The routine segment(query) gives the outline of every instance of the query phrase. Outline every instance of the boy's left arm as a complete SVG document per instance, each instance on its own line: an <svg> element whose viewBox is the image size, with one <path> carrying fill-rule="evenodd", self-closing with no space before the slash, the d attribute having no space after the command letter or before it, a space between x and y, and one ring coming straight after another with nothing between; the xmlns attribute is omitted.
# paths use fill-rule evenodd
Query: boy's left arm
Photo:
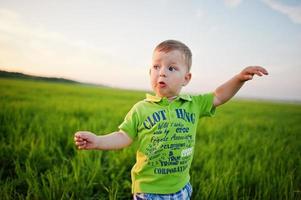
<svg viewBox="0 0 301 200"><path fill-rule="evenodd" d="M255 74L259 76L265 75L269 75L268 74L267 70L262 67L258 66L250 66L248 67L247 67L238 74L234 76L234 77L223 84L216 89L214 93L214 99L213 103L215 107L219 106L219 105L223 104L232 98L238 91L243 85L246 81L251 80Z"/></svg>

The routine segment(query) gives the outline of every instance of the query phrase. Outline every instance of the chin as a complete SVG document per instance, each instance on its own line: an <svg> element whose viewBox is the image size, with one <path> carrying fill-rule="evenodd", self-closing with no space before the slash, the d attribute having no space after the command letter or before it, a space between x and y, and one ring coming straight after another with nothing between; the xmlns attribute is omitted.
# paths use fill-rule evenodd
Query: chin
<svg viewBox="0 0 301 200"><path fill-rule="evenodd" d="M160 97L166 97L166 94L160 92L156 92L156 95Z"/></svg>

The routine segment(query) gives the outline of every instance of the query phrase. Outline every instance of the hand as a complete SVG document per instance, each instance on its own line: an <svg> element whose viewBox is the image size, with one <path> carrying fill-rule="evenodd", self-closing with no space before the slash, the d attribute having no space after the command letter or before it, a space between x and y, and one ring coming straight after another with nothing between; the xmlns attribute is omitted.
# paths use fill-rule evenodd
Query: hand
<svg viewBox="0 0 301 200"><path fill-rule="evenodd" d="M75 145L79 148L77 149L96 149L98 145L98 137L94 134L90 132L86 131L79 131L75 133L74 138Z"/></svg>
<svg viewBox="0 0 301 200"><path fill-rule="evenodd" d="M268 73L266 69L262 67L258 66L250 66L248 67L247 67L238 74L238 78L243 82L247 81L252 79L255 74L259 76L266 75L268 75Z"/></svg>

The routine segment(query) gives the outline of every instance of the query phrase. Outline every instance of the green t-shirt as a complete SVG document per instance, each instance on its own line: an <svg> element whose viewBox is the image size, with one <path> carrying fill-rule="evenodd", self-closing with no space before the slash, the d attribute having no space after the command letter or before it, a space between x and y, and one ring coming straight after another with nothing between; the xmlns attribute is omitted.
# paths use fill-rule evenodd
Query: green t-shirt
<svg viewBox="0 0 301 200"><path fill-rule="evenodd" d="M132 193L150 193L165 194L174 193L183 188L190 178L189 171L193 156L196 131L199 118L205 116L213 116L215 109L213 106L213 93L195 96L181 95L170 103L167 98L163 98L147 95L146 99L135 104L126 116L123 122L118 128L127 133L133 140L138 139L138 144L136 156L136 163L133 167L131 172L132 178Z"/></svg>

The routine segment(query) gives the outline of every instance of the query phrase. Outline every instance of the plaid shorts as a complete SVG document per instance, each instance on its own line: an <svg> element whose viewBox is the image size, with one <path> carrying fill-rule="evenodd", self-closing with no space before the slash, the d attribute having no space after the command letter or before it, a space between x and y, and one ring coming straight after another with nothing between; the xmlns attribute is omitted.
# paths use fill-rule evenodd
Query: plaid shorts
<svg viewBox="0 0 301 200"><path fill-rule="evenodd" d="M192 187L190 183L188 182L181 190L175 193L169 194L160 194L142 193L137 193L133 195L133 199L136 200L190 200L190 198L192 194Z"/></svg>

